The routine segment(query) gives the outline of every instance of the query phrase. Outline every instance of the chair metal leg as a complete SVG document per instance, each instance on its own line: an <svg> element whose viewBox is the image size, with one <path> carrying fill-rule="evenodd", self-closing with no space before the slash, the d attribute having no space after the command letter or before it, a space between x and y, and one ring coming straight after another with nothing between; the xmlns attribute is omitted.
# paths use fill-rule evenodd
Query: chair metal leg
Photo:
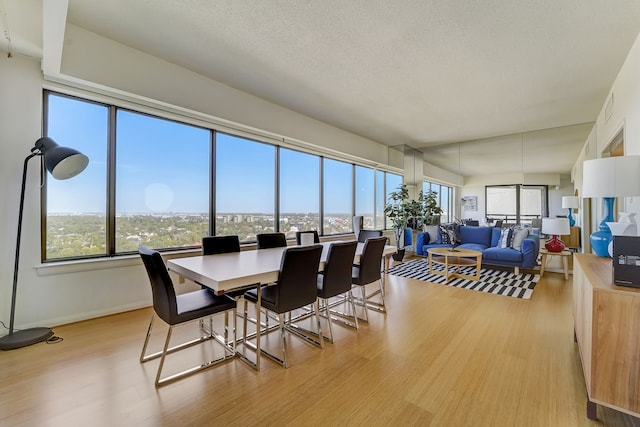
<svg viewBox="0 0 640 427"><path fill-rule="evenodd" d="M155 317L155 312L151 318L143 346L140 358L141 363L158 358L160 359L155 381L155 386L157 387L184 377L204 369L214 366L235 356L235 323L234 326L234 343L230 346L227 341L226 337L218 335L213 329L213 323L210 319L210 332L190 341L169 348L169 346L174 326L180 326L190 322L169 326L162 351L147 355L146 353ZM211 361L205 362L199 365L164 378L161 378L166 356L173 353L210 340L213 340L219 343L223 348L224 352L223 356ZM202 324L202 319L198 319L198 323L199 329ZM237 311L234 309L234 316Z"/></svg>
<svg viewBox="0 0 640 427"><path fill-rule="evenodd" d="M320 348L324 348L324 342L322 330L321 326L320 313L319 305L319 301L320 300L316 299L314 306L318 335L320 344ZM331 322L330 317L329 320L329 325ZM333 340L333 335L332 338Z"/></svg>
<svg viewBox="0 0 640 427"><path fill-rule="evenodd" d="M173 329L173 326L170 326L166 337L164 346L162 352L155 381L155 386L158 387L160 383L160 379L162 370L167 353Z"/></svg>
<svg viewBox="0 0 640 427"><path fill-rule="evenodd" d="M368 323L367 301L365 286L363 285L364 286L360 286L362 295L362 303L364 315L363 321L367 323Z"/></svg>
<svg viewBox="0 0 640 427"><path fill-rule="evenodd" d="M334 342L333 328L332 325L331 314L329 304L327 300L323 298L325 311L326 312L326 316L328 324L329 334L328 341L332 343Z"/></svg>
<svg viewBox="0 0 640 427"><path fill-rule="evenodd" d="M141 363L145 361L145 355L148 344L152 330L153 325L155 318L155 312L154 312L151 317L147 332L140 357L140 359L139 359Z"/></svg>
<svg viewBox="0 0 640 427"><path fill-rule="evenodd" d="M352 311L355 329L357 330L358 328L358 319L357 315L356 310L353 293L351 289L348 293L348 298L351 304Z"/></svg>
<svg viewBox="0 0 640 427"><path fill-rule="evenodd" d="M285 368L288 368L287 354L286 349L285 326L285 315L283 314L279 314L278 319L279 317L279 321L281 340L282 346L283 360L282 358L283 363L282 363Z"/></svg>

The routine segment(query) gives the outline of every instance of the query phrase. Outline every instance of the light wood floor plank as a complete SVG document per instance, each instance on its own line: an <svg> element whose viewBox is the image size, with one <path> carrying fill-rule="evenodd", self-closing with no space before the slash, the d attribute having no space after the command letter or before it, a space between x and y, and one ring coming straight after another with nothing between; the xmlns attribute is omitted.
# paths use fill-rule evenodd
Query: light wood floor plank
<svg viewBox="0 0 640 427"><path fill-rule="evenodd" d="M585 386L573 331L571 308L571 280L565 281L560 273L548 273L540 280L531 300L521 300L391 276L387 280L387 315L370 312L370 324L362 324L358 332L338 326L334 329L336 342L321 350L290 338L291 367L286 370L265 359L258 374L237 359L156 390L153 384L158 361L140 364L138 359L151 310L144 309L54 328L65 341L53 345L41 344L0 354L0 426L52 426L263 425L324 425L507 426L640 426L640 420L599 406L597 423L585 418ZM166 364L168 369L179 369L183 365L196 362L218 350L194 348L178 354ZM151 345L160 347L166 327L157 325ZM191 336L196 323L176 333L179 337ZM275 334L266 345L278 345Z"/></svg>

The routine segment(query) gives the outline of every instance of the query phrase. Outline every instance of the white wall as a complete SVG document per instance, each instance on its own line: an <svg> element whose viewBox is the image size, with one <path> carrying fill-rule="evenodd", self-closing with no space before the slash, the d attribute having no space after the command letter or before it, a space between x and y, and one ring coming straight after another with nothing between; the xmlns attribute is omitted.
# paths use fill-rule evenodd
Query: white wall
<svg viewBox="0 0 640 427"><path fill-rule="evenodd" d="M607 151L610 144L621 128L624 128L624 141L625 155L640 155L640 77L640 36L637 37L608 95L605 100L594 127L579 156L574 167L575 184L581 193L582 187L582 161L602 157L603 152ZM596 230L604 215L601 199L594 199L591 204L591 228L583 231L583 242L588 242L588 237L590 233ZM635 212L640 215L640 197L628 197L619 200L618 211ZM584 249L589 252L588 244Z"/></svg>

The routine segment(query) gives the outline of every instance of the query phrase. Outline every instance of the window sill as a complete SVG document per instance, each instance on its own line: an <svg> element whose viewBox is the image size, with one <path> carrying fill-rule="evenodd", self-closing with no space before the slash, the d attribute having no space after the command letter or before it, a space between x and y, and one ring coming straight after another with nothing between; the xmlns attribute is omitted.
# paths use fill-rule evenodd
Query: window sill
<svg viewBox="0 0 640 427"><path fill-rule="evenodd" d="M142 264L140 257L136 254L127 255L108 258L109 257L75 260L54 262L37 264L34 268L39 276L48 276L90 271L137 266ZM201 253L200 249L186 250L167 252L162 253L163 258L168 259L197 255Z"/></svg>

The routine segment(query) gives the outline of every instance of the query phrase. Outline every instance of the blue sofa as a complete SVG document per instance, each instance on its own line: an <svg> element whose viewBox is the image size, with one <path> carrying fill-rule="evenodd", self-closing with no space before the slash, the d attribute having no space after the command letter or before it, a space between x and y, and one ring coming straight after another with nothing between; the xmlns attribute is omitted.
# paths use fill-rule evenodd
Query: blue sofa
<svg viewBox="0 0 640 427"><path fill-rule="evenodd" d="M429 244L429 233L417 233L415 246L417 255L426 256L428 248L447 247L456 247L475 250L483 252L482 264L511 267L515 267L515 273L519 274L520 267L529 269L535 267L539 251L539 237L535 231L530 230L530 234L524 239L520 251L510 247L500 248L501 228L455 225L456 231L460 238L460 243L455 245L442 243L442 238L440 228L437 229L437 237L434 243Z"/></svg>

